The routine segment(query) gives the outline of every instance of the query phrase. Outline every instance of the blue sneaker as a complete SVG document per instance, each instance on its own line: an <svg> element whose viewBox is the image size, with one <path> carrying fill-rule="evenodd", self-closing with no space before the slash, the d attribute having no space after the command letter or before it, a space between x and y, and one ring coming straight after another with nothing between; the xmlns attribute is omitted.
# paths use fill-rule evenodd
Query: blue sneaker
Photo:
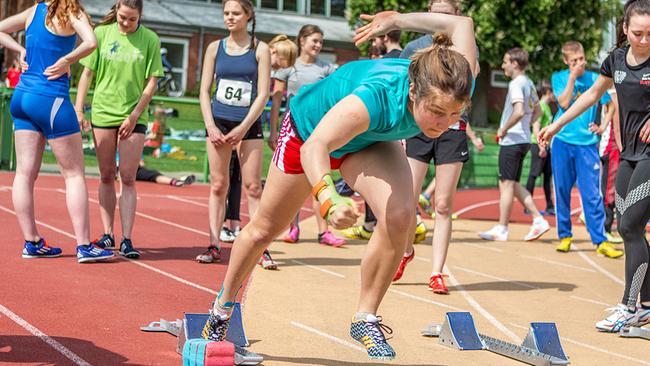
<svg viewBox="0 0 650 366"><path fill-rule="evenodd" d="M113 236L109 234L104 234L102 237L94 241L93 244L103 249L115 249L115 240Z"/></svg>
<svg viewBox="0 0 650 366"><path fill-rule="evenodd" d="M364 320L358 320L353 318L351 325L350 332L351 337L362 344L366 348L368 355L371 359L376 359L391 360L395 358L396 354L392 347L388 344L384 335L384 329L389 335L393 332L391 328L381 323L381 317L376 317L372 315L368 315L368 318Z"/></svg>
<svg viewBox="0 0 650 366"><path fill-rule="evenodd" d="M121 242L119 254L123 256L124 257L131 259L136 259L140 257L140 252L134 248L133 247L131 240L126 238L123 238Z"/></svg>
<svg viewBox="0 0 650 366"><path fill-rule="evenodd" d="M100 261L106 260L111 258L115 255L111 251L105 250L95 245L91 244L81 245L77 246L77 258L79 263L95 262Z"/></svg>
<svg viewBox="0 0 650 366"><path fill-rule="evenodd" d="M52 258L61 256L62 250L58 248L48 246L45 240L42 238L37 242L33 242L25 241L24 248L22 254L22 258L28 258L26 259L37 258Z"/></svg>

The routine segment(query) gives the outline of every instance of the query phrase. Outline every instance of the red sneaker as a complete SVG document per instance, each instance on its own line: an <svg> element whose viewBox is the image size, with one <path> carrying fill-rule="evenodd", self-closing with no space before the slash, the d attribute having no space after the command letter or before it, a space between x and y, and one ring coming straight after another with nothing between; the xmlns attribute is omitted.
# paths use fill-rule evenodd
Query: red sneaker
<svg viewBox="0 0 650 366"><path fill-rule="evenodd" d="M449 276L442 274L436 274L430 278L429 285L429 290L432 291L437 294L441 294L445 295L449 294L449 291L445 284L444 279L444 278Z"/></svg>
<svg viewBox="0 0 650 366"><path fill-rule="evenodd" d="M398 268L392 280L394 282L400 280L403 275L406 266L409 262L413 260L415 254L415 250L413 249L412 253L409 255L402 258Z"/></svg>

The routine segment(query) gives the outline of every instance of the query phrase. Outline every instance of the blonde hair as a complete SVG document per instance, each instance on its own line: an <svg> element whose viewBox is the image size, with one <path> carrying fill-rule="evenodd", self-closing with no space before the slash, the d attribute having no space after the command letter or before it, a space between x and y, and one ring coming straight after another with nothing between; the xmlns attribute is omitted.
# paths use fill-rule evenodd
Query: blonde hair
<svg viewBox="0 0 650 366"><path fill-rule="evenodd" d="M561 50L562 54L566 57L569 53L570 54L578 52L584 52L584 49L581 43L577 41L569 41L565 43L564 43Z"/></svg>
<svg viewBox="0 0 650 366"><path fill-rule="evenodd" d="M458 52L450 49L452 42L449 36L443 33L434 33L433 38L433 45L429 48L421 50L411 57L412 61L408 69L409 79L413 86L414 99L419 100L442 94L451 96L457 101L466 105L469 105L473 79L472 72L468 61Z"/></svg>
<svg viewBox="0 0 650 366"><path fill-rule="evenodd" d="M80 17L84 16L91 22L90 16L86 12L84 8L78 0L51 0L47 7L46 24L53 25L53 19L56 18L58 25L62 28L66 28L70 22L70 16ZM43 0L37 2L43 2Z"/></svg>
<svg viewBox="0 0 650 366"><path fill-rule="evenodd" d="M298 55L298 46L292 41L291 41L287 35L282 34L274 37L268 44L270 48L274 49L277 54L281 57L285 59L289 62L289 66L293 66Z"/></svg>

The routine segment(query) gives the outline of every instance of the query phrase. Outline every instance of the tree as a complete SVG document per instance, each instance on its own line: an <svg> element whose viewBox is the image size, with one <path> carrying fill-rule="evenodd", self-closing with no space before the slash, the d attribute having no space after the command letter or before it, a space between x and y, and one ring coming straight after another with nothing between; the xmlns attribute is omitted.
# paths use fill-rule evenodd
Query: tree
<svg viewBox="0 0 650 366"><path fill-rule="evenodd" d="M621 15L621 0L584 0L577 2L573 0L473 0L460 3L463 13L473 18L481 61L493 67L499 67L504 53L510 48L521 47L530 53L530 73L534 79L548 78L552 72L564 68L561 53L561 47L564 42L571 40L578 40L583 44L587 58L593 61L603 45L603 32L607 23L615 17ZM362 13L374 13L385 10L396 10L400 12L423 11L427 5L427 1L385 0L350 0L350 23L353 28L358 24L358 16Z"/></svg>

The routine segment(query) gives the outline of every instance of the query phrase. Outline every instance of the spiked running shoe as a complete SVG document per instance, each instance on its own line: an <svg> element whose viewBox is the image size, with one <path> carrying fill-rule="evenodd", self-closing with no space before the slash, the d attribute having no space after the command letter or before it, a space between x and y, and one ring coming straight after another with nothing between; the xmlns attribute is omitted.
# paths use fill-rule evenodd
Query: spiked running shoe
<svg viewBox="0 0 650 366"><path fill-rule="evenodd" d="M109 234L105 234L100 238L96 240L92 243L99 247L103 249L112 250L110 249L115 249L115 240L113 236Z"/></svg>
<svg viewBox="0 0 650 366"><path fill-rule="evenodd" d="M200 254L196 257L196 261L200 263L215 263L220 262L221 258L221 251L219 247L212 245L207 248L207 250Z"/></svg>
<svg viewBox="0 0 650 366"><path fill-rule="evenodd" d="M124 257L131 259L137 259L141 256L140 252L133 247L131 239L123 238L120 245L120 249L119 254Z"/></svg>
<svg viewBox="0 0 650 366"><path fill-rule="evenodd" d="M360 240L369 240L374 232L365 229L363 225L356 225L358 226L353 226L347 229L341 230L341 233L346 237L351 239Z"/></svg>
<svg viewBox="0 0 650 366"><path fill-rule="evenodd" d="M334 247L340 247L346 244L346 240L337 237L330 231L328 230L323 233L318 235L318 240L320 244L327 245Z"/></svg>
<svg viewBox="0 0 650 366"><path fill-rule="evenodd" d="M366 348L368 355L371 359L377 359L390 360L394 359L396 355L394 350L387 342L384 333L385 330L389 335L393 332L391 328L381 323L381 317L377 317L369 315L367 320L357 320L353 318L351 325L350 332L351 337L362 344Z"/></svg>
<svg viewBox="0 0 650 366"><path fill-rule="evenodd" d="M560 244L556 247L556 251L565 253L570 251L573 240L573 238L571 237L566 237L561 239Z"/></svg>
<svg viewBox="0 0 650 366"><path fill-rule="evenodd" d="M223 318L217 314L215 314L214 309L211 309L209 313L208 319L202 330L201 334L202 338L207 340L219 342L225 340L227 332L229 327L230 321L230 317L226 318Z"/></svg>
<svg viewBox="0 0 650 366"><path fill-rule="evenodd" d="M263 269L269 270L273 270L277 269L278 266L276 262L272 259L269 251L265 250L260 258L258 262L258 264L262 266Z"/></svg>
<svg viewBox="0 0 650 366"><path fill-rule="evenodd" d="M228 228L226 227L222 227L220 233L220 241L223 242L228 243L232 243L235 241L236 237L232 231Z"/></svg>
<svg viewBox="0 0 650 366"><path fill-rule="evenodd" d="M413 249L411 253L411 254L403 256L400 263L398 268L392 280L393 282L398 281L402 277L405 270L406 266L409 262L413 260L415 254L415 250Z"/></svg>
<svg viewBox="0 0 650 366"><path fill-rule="evenodd" d="M623 327L636 326L639 324L639 316L642 311L630 312L626 306L620 303L616 306L605 310L612 313L606 318L596 323L596 327L599 331L616 333L620 331Z"/></svg>
<svg viewBox="0 0 650 366"><path fill-rule="evenodd" d="M291 243L297 243L299 239L300 230L298 226L291 225L289 231L285 237L283 239L284 242Z"/></svg>
<svg viewBox="0 0 650 366"><path fill-rule="evenodd" d="M446 285L445 286L444 278L449 276L442 274L436 274L431 277L429 282L428 289L434 293L437 294L445 295L449 294L449 291Z"/></svg>
<svg viewBox="0 0 650 366"><path fill-rule="evenodd" d="M606 241L597 246L597 253L606 257L611 258L618 258L622 256L623 256L624 252L621 250L616 249L612 244Z"/></svg>
<svg viewBox="0 0 650 366"><path fill-rule="evenodd" d="M427 230L426 226L423 221L420 221L417 225L415 231L414 243L417 244L423 242L426 238Z"/></svg>
<svg viewBox="0 0 650 366"><path fill-rule="evenodd" d="M432 216L433 214L433 209L430 198L423 194L420 194L418 198L418 202L422 208L428 215Z"/></svg>
<svg viewBox="0 0 650 366"><path fill-rule="evenodd" d="M25 241L24 246L22 253L22 258L30 259L37 258L53 258L61 256L62 252L61 248L50 247L42 237L38 242Z"/></svg>
<svg viewBox="0 0 650 366"><path fill-rule="evenodd" d="M78 263L85 263L102 261L107 260L114 257L113 252L103 249L100 247L91 243L87 245L81 245L77 246L77 255Z"/></svg>

